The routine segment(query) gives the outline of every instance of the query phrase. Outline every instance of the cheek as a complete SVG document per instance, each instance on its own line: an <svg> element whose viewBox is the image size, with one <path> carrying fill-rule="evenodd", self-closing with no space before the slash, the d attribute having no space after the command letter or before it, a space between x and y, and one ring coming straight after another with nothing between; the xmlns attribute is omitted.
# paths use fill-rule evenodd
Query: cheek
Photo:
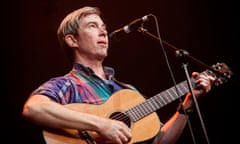
<svg viewBox="0 0 240 144"><path fill-rule="evenodd" d="M88 31L87 30L79 32L79 36L78 40L80 45L85 46L92 46L96 45L97 40L98 36L98 33L94 31Z"/></svg>
<svg viewBox="0 0 240 144"><path fill-rule="evenodd" d="M78 40L79 45L84 46L86 46L92 43L93 40L91 39L93 38L87 35L83 35L85 36L80 37Z"/></svg>
<svg viewBox="0 0 240 144"><path fill-rule="evenodd" d="M95 33L86 33L83 38L83 41L87 42L91 42L92 43L96 41L96 37L98 37L93 34Z"/></svg>

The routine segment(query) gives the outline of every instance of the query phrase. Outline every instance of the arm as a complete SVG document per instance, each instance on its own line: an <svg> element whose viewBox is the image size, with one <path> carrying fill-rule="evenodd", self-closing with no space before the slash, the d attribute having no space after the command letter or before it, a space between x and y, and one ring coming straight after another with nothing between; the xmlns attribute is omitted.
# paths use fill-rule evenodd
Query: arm
<svg viewBox="0 0 240 144"><path fill-rule="evenodd" d="M177 111L163 126L161 129L154 142L154 144L156 143L166 144L172 144L176 143L178 139L183 131L188 119L188 115L187 115L180 113ZM195 72L193 72L192 77L196 78L196 80L195 82L198 88L193 90L194 95L198 98L204 94L210 91L212 82L213 82L214 78L210 76L208 76L200 75L199 73ZM188 92L182 104L183 108L186 109L193 107L193 103L191 94L189 93Z"/></svg>
<svg viewBox="0 0 240 144"><path fill-rule="evenodd" d="M127 141L127 139L129 140L131 136L129 128L123 123L122 122L109 119L100 117L93 115L76 111L71 110L67 108L62 105L55 102L46 96L42 95L32 95L26 102L24 106L22 114L24 118L38 125L62 129L63 128L70 128L82 130L90 130L98 132L101 135L105 138L112 142L121 144L123 140L124 141Z"/></svg>

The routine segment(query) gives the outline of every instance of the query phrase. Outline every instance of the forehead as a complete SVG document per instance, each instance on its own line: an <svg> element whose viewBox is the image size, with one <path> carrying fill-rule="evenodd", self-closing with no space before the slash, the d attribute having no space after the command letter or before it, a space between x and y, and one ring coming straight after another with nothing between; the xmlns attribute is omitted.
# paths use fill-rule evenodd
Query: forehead
<svg viewBox="0 0 240 144"><path fill-rule="evenodd" d="M93 23L91 22L103 24L103 21L99 15L95 14L87 14L89 15L85 15L85 16L81 18L80 23L80 25L84 24Z"/></svg>

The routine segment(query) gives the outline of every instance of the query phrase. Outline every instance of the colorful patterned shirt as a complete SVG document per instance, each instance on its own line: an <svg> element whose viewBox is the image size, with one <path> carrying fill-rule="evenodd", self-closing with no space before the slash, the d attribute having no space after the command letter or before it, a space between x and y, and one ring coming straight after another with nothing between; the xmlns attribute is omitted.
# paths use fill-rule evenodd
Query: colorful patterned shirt
<svg viewBox="0 0 240 144"><path fill-rule="evenodd" d="M101 104L107 101L110 96L115 92L121 89L125 88L129 88L135 90L137 89L128 84L122 83L118 81L114 78L114 73L115 75L114 69L110 67L104 67L104 71L107 77L107 80L103 80L98 77L92 70L92 69L81 64L74 63L72 70L67 74L63 76L53 78L49 80L44 83L32 93L32 95L37 94L41 94L46 95L55 101L63 105L71 103L80 103L97 104Z"/></svg>

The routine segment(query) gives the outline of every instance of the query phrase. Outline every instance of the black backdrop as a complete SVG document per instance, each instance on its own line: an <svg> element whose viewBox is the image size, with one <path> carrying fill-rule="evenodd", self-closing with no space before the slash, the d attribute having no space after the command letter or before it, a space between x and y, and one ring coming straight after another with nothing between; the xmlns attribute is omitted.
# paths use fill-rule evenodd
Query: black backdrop
<svg viewBox="0 0 240 144"><path fill-rule="evenodd" d="M151 13L157 17L161 36L162 39L180 49L186 50L194 57L200 60L210 66L218 62L224 62L231 68L234 73L230 81L212 89L213 90L199 101L200 108L209 139L211 143L228 142L234 141L234 137L229 135L234 135L232 131L237 125L234 120L237 116L237 105L234 104L238 96L237 91L239 87L239 65L237 62L237 53L239 46L237 42L237 22L238 14L233 2L224 0L219 1L215 0L210 1L206 0L188 0L176 1L172 0L134 1L118 1L104 0L100 1L60 0L37 0L33 1L27 0L9 1L8 5L2 5L2 33L2 42L3 44L1 56L3 69L2 68L3 90L3 105L4 115L1 116L7 126L7 130L2 132L4 136L9 142L14 141L26 143L41 143L41 138L37 127L29 124L22 120L20 115L23 104L32 90L51 77L62 75L68 72L71 67L64 54L57 43L56 31L59 23L67 13L77 8L87 5L99 7L102 11L109 30L110 32L123 26L135 19ZM110 44L109 56L106 60L104 64L115 67L116 71L116 77L120 80L133 84L146 96L150 97L174 85L161 48L159 42L134 30L132 33L119 36L119 39L111 39ZM170 64L177 82L181 81L185 79L184 73L180 60L176 59L175 54L171 52L168 46L164 45L169 59ZM198 116L195 112L191 117L191 122L197 144L207 143L203 132ZM167 120L175 110L177 103L174 102L157 111L163 122ZM178 143L193 143L188 127L187 126ZM206 70L187 58L189 71L201 71ZM155 24L152 18L145 25L149 32L156 34Z"/></svg>

